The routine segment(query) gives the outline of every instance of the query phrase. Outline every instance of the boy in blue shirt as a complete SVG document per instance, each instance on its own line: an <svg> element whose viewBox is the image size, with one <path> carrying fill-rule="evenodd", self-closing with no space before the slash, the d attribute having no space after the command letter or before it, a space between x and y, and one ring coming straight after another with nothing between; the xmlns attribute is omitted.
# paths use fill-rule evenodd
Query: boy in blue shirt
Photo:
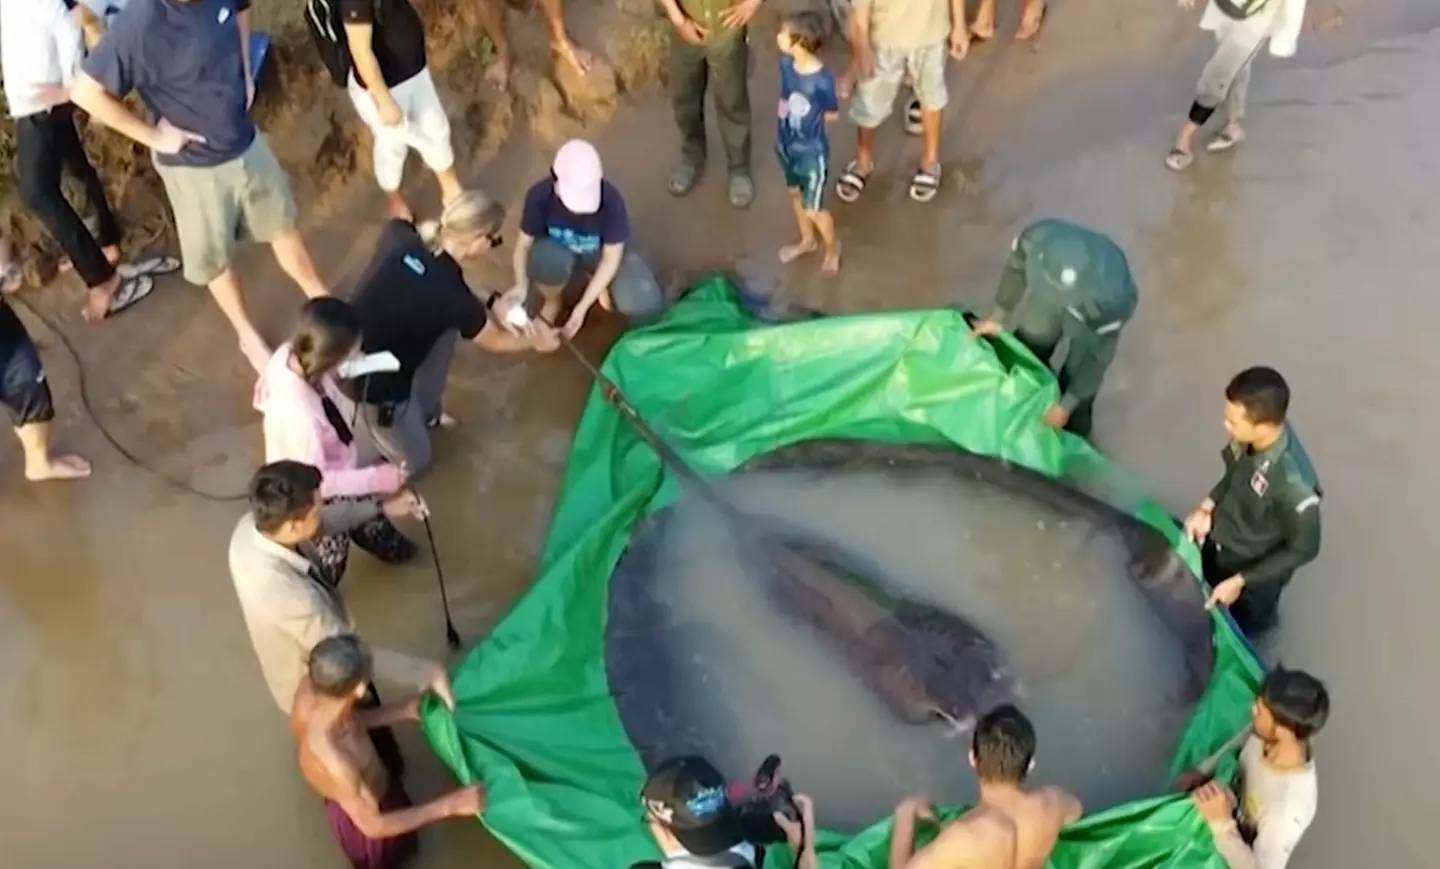
<svg viewBox="0 0 1440 869"><path fill-rule="evenodd" d="M780 93L778 113L777 151L786 181L800 236L799 242L781 247L779 256L782 263L788 263L817 249L816 232L824 246L823 274L836 274L841 264L832 215L822 206L828 171L829 146L826 125L838 115L838 100L835 79L817 55L823 43L825 23L819 13L803 11L783 17L777 37L780 52Z"/></svg>

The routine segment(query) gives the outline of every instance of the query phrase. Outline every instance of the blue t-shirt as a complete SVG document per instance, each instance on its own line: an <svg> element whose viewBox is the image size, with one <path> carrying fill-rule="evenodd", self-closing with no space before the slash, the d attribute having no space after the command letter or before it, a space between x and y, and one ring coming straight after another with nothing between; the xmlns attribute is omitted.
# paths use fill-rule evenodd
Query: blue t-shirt
<svg viewBox="0 0 1440 869"><path fill-rule="evenodd" d="M122 98L135 90L154 121L163 118L175 126L203 136L205 142L191 142L177 155L156 155L156 162L167 165L215 166L237 158L249 148L258 132L247 110L239 13L250 8L250 0L131 0L115 17L105 36L83 62L83 70L113 94Z"/></svg>
<svg viewBox="0 0 1440 869"><path fill-rule="evenodd" d="M625 203L619 191L607 181L602 181L600 208L593 214L577 214L565 207L556 194L553 178L534 184L527 193L521 217L521 231L536 239L549 238L579 257L586 258L598 257L603 246L622 244L629 240L630 228Z"/></svg>
<svg viewBox="0 0 1440 869"><path fill-rule="evenodd" d="M783 156L797 158L828 155L829 149L825 115L839 109L835 80L830 71L823 67L813 73L800 73L795 68L793 58L783 54L780 60L780 95L778 109L777 146Z"/></svg>

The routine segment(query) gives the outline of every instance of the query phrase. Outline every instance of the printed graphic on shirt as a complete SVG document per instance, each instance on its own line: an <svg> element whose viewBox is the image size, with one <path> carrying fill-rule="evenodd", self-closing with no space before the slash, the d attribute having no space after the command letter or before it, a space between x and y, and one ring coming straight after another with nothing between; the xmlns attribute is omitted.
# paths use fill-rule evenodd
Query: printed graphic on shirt
<svg viewBox="0 0 1440 869"><path fill-rule="evenodd" d="M809 116L812 110L812 105L810 101L804 94L797 91L780 100L778 110L780 120L788 125L790 130L796 133L800 132L805 118Z"/></svg>
<svg viewBox="0 0 1440 869"><path fill-rule="evenodd" d="M588 256L597 253L601 247L601 239L599 234L581 231L574 228L550 225L547 229L548 236L559 244L578 256Z"/></svg>

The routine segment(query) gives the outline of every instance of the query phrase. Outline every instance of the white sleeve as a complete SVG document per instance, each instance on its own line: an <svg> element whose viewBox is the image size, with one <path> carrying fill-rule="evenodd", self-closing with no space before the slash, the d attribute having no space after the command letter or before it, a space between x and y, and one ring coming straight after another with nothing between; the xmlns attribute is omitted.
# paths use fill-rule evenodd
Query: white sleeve
<svg viewBox="0 0 1440 869"><path fill-rule="evenodd" d="M1269 51L1272 56L1281 57L1293 57L1298 49L1298 40L1305 21L1306 0L1278 0L1280 7L1276 13L1276 19L1273 24L1269 44Z"/></svg>
<svg viewBox="0 0 1440 869"><path fill-rule="evenodd" d="M57 63L63 79L58 84L69 87L83 57L83 35L77 20L62 0L32 0L37 4L34 8L34 13L43 24L46 32L55 43Z"/></svg>
<svg viewBox="0 0 1440 869"><path fill-rule="evenodd" d="M1300 841L1308 826L1308 820L1299 812L1286 812L1271 818L1267 817L1265 822L1260 824L1252 848L1257 869L1285 869L1292 853Z"/></svg>

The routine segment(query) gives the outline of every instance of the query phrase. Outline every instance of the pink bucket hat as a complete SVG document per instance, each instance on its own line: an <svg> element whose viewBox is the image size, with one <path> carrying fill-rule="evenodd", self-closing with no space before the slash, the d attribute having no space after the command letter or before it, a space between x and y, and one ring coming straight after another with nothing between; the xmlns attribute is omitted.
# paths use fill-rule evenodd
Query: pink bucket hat
<svg viewBox="0 0 1440 869"><path fill-rule="evenodd" d="M555 191L562 204L574 214L594 214L600 209L603 173L599 155L593 145L584 140L573 139L566 142L556 154L552 167L555 179Z"/></svg>

